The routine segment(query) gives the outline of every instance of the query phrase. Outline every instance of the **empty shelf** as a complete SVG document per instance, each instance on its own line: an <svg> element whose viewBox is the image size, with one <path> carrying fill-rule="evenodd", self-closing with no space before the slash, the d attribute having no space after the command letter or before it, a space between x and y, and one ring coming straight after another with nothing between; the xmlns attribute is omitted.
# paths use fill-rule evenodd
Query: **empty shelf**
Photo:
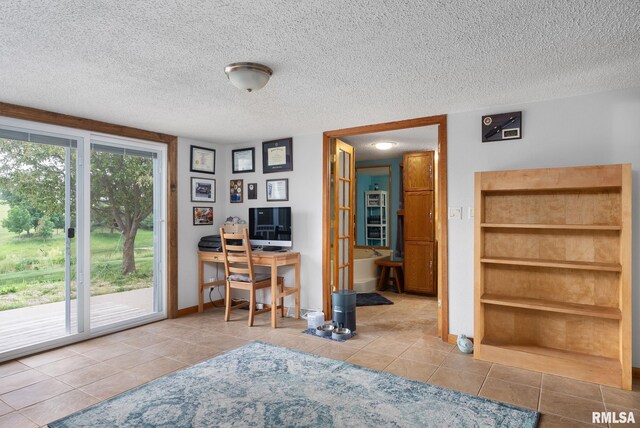
<svg viewBox="0 0 640 428"><path fill-rule="evenodd" d="M596 306L592 305L569 303L538 299L519 297L502 296L493 294L485 294L480 298L481 303L495 305L512 307L543 311L554 312L595 317L613 319L621 319L621 311L617 308Z"/></svg>
<svg viewBox="0 0 640 428"><path fill-rule="evenodd" d="M583 262L585 261L567 261L536 259L516 258L496 257L484 257L479 260L483 263L523 266L545 267L571 269L599 271L621 272L621 265L617 263Z"/></svg>
<svg viewBox="0 0 640 428"><path fill-rule="evenodd" d="M482 223L481 228L501 228L524 229L533 229L566 230L579 230L602 231L620 231L622 226L616 225L590 225L568 224L529 224L507 223Z"/></svg>

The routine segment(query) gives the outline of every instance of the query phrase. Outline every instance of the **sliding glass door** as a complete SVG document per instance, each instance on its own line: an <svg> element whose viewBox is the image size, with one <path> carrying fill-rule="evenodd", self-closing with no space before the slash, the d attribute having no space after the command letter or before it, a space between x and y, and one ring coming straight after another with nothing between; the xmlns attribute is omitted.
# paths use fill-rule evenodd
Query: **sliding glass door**
<svg viewBox="0 0 640 428"><path fill-rule="evenodd" d="M103 138L91 141L91 328L97 329L147 315L162 312L162 267L160 250L163 237L160 221L162 217L162 152Z"/></svg>
<svg viewBox="0 0 640 428"><path fill-rule="evenodd" d="M92 134L88 132L4 118L0 118L0 361L152 321L165 318L166 196L166 149L164 145Z"/></svg>
<svg viewBox="0 0 640 428"><path fill-rule="evenodd" d="M72 335L78 332L76 240L77 202L78 138L34 132L17 128L0 127L0 222L0 353Z"/></svg>

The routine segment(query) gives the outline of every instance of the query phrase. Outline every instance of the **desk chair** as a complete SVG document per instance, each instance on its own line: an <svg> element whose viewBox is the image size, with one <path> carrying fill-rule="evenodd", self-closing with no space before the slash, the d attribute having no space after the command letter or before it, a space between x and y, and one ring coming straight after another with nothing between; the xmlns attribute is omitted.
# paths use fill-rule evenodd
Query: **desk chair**
<svg viewBox="0 0 640 428"><path fill-rule="evenodd" d="M270 306L264 309L256 310L256 289L271 288L271 277L269 274L255 273L253 267L251 246L247 229L243 230L242 234L225 233L224 228L220 228L220 232L223 254L226 278L225 295L225 321L229 321L231 310L244 307L249 306L249 312L248 327L253 326L254 316L257 314L277 309ZM241 303L237 305L231 305L231 289L240 289L250 291L250 301ZM284 281L282 277L277 277L279 297L284 292ZM227 240L243 241L241 245L232 245L227 243ZM284 309L282 297L280 298L280 305Z"/></svg>

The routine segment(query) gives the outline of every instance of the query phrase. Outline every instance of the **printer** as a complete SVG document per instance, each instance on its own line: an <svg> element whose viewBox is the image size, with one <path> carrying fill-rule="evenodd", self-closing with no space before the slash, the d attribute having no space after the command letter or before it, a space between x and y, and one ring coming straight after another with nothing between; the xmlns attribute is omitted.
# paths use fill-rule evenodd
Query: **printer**
<svg viewBox="0 0 640 428"><path fill-rule="evenodd" d="M198 244L198 248L200 251L217 252L222 252L222 246L221 239L220 235L208 235L201 238ZM227 240L228 245L242 245L242 240Z"/></svg>

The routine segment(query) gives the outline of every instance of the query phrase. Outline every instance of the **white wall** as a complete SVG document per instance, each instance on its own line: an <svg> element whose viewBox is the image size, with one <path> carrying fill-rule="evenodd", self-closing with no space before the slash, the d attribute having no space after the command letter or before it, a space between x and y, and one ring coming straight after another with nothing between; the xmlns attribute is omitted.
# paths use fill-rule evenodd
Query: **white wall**
<svg viewBox="0 0 640 428"><path fill-rule="evenodd" d="M293 171L267 174L262 174L262 142L252 142L225 147L228 166L228 173L223 184L219 185L221 199L225 201L225 216L237 216L248 222L248 211L249 207L288 206L292 207L292 223L293 251L301 252L301 308L321 310L322 305L322 280L321 276L322 246L322 133L293 136ZM255 173L231 174L231 150L255 147ZM266 179L289 178L289 201L266 202ZM229 183L230 179L243 179L244 203L230 203ZM257 183L258 200L247 200L247 183ZM279 273L285 272L285 284L294 284L294 273L292 269L282 269ZM270 298L268 290L262 290L258 295L258 300L268 304ZM285 306L293 306L293 296L288 296Z"/></svg>
<svg viewBox="0 0 640 428"><path fill-rule="evenodd" d="M465 212L474 202L474 172L479 171L621 163L633 163L633 209L635 219L633 226L633 298L634 306L633 325L637 326L640 319L640 291L638 273L640 262L640 222L636 220L640 210L638 197L640 158L640 88L517 105L493 107L477 111L449 114L448 119L448 188L449 206L463 206ZM465 214L464 220L450 220L449 225L449 283L450 333L473 335L473 220L468 220ZM518 111L523 111L522 140L481 144L481 115ZM640 330L634 329L634 366L640 366Z"/></svg>
<svg viewBox="0 0 640 428"><path fill-rule="evenodd" d="M237 216L246 221L248 216L248 208L263 206L292 206L293 250L301 253L301 307L305 309L320 309L322 301L321 263L322 247L321 235L322 219L322 133L293 137L293 171L280 173L262 174L262 141L233 145L222 145L180 138L178 142L178 258L178 307L181 309L197 305L197 281L198 277L197 244L202 236L215 234L228 216ZM190 144L216 149L216 172L214 176L189 172ZM216 180L216 202L212 204L190 202L190 177L212 178ZM255 147L256 156L255 173L232 174L231 155L233 149ZM289 178L289 201L266 202L266 179ZM192 210L193 206L214 206L214 226L192 226ZM229 183L230 179L243 179L244 203L230 203ZM205 278L217 276L221 279L224 275L224 268L220 265L205 265ZM258 183L258 200L248 200L246 193L248 183ZM294 283L294 270L282 269L286 283ZM258 301L269 302L269 292L264 290L258 293ZM224 292L221 286L212 292L212 300L220 299ZM293 306L293 296L289 296L286 305ZM205 292L205 303L209 297Z"/></svg>
<svg viewBox="0 0 640 428"><path fill-rule="evenodd" d="M452 220L449 224L449 317L451 333L473 335L473 221L466 218L466 209L473 206L474 172L478 171L620 163L632 163L634 188L633 211L637 214L640 210L637 192L640 187L638 170L640 166L640 88L516 105L491 107L475 111L450 114L448 118L449 206L463 206L465 215L463 220ZM216 170L217 196L214 214L217 229L227 216L236 215L246 220L249 207L276 205L293 207L294 249L302 253L302 274L301 307L308 309L320 309L322 296L321 268L322 186L322 133L293 136L294 170L286 173L262 174L261 141L231 146L210 145L218 149ZM197 144L180 138L179 155L179 308L196 305L197 258L195 252L199 236L214 233L216 229L206 230L191 226L189 187L189 143ZM507 142L481 143L481 115L523 110L523 139ZM640 322L640 293L638 277L640 262L640 221L633 221L633 252L634 326ZM231 174L231 149L256 147L256 173ZM244 179L244 192L248 183L258 183L258 199L237 204L229 204L229 182L231 178ZM289 203L266 202L265 179L289 178ZM634 366L640 366L640 335L636 329L634 336ZM292 273L288 272L286 281L292 281Z"/></svg>
<svg viewBox="0 0 640 428"><path fill-rule="evenodd" d="M198 301L197 293L198 269L197 244L202 236L216 234L224 219L225 195L223 191L226 182L227 166L226 151L219 145L179 137L178 142L178 308L181 309L197 305ZM190 145L206 147L216 149L216 162L215 175L196 173L190 172ZM198 177L216 180L216 203L191 202L191 177ZM214 210L214 226L193 226L192 211L193 206L212 206ZM205 277L215 276L215 268L207 266L205 270ZM219 295L213 294L212 300L219 299ZM223 277L223 268L219 277Z"/></svg>

